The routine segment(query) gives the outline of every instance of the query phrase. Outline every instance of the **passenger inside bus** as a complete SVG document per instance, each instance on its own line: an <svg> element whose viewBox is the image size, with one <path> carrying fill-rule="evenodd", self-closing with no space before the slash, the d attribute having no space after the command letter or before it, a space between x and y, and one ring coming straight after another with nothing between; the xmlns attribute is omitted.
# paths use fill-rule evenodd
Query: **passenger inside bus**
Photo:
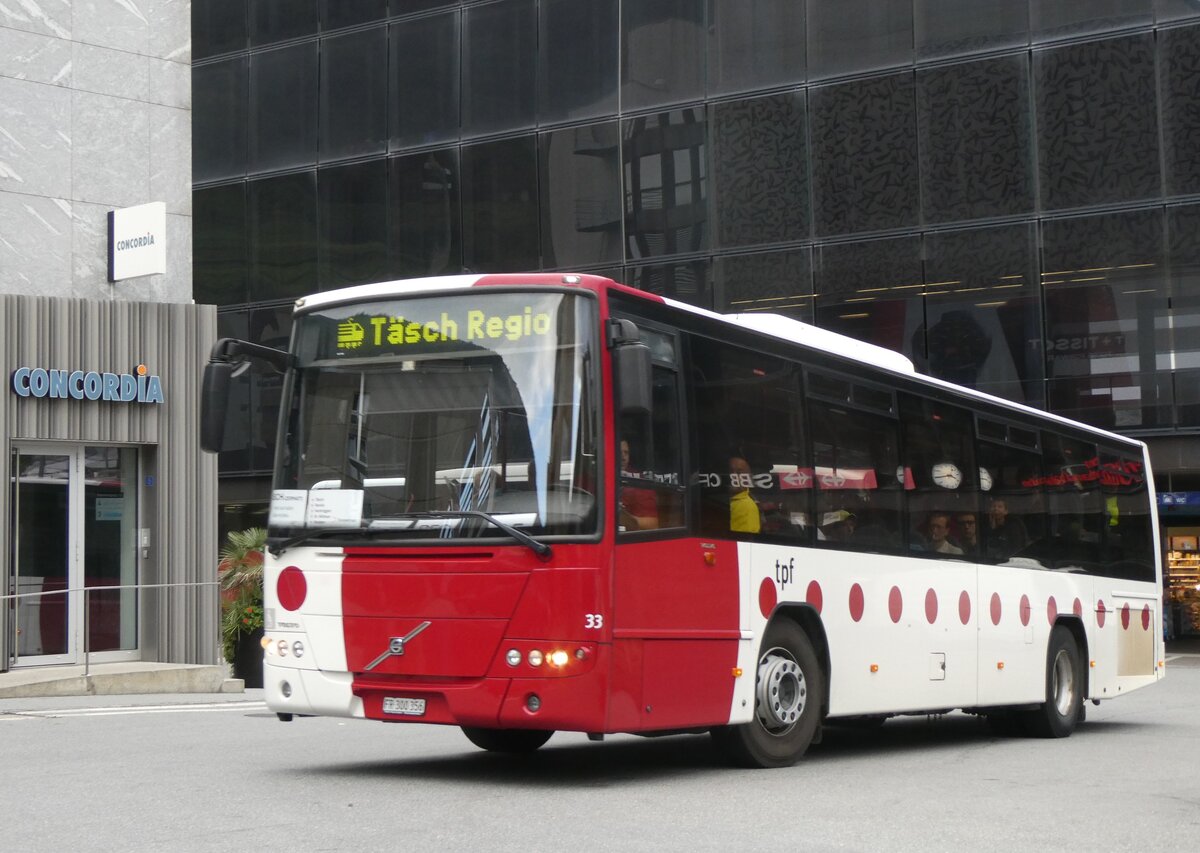
<svg viewBox="0 0 1200 853"><path fill-rule="evenodd" d="M627 531L656 529L659 525L659 517L656 493L651 489L628 485L626 478L640 479L642 475L632 467L630 446L629 441L623 439L620 443L622 480L619 491L620 524Z"/></svg>
<svg viewBox="0 0 1200 853"><path fill-rule="evenodd" d="M751 470L749 463L744 457L735 455L729 459L730 481L730 531L737 532L760 533L762 525L761 514L757 503L750 493L749 485Z"/></svg>
<svg viewBox="0 0 1200 853"><path fill-rule="evenodd" d="M1007 503L1003 497L996 497L990 503L986 533L986 550L989 557L1001 560L1007 559L1024 548L1029 544L1029 537L1021 518L1009 515Z"/></svg>
<svg viewBox="0 0 1200 853"><path fill-rule="evenodd" d="M951 556L963 556L963 550L949 541L950 523L950 515L945 512L936 511L930 513L925 524L926 548L931 552Z"/></svg>
<svg viewBox="0 0 1200 853"><path fill-rule="evenodd" d="M956 525L957 541L965 556L977 557L979 553L978 522L975 513L966 512L956 515Z"/></svg>

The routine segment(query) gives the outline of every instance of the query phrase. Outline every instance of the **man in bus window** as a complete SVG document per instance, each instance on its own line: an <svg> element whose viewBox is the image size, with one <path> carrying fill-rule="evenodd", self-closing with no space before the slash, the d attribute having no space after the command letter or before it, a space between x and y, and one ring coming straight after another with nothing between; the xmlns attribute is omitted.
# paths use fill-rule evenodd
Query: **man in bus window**
<svg viewBox="0 0 1200 853"><path fill-rule="evenodd" d="M926 532L928 543L928 550L935 553L953 556L959 556L963 555L963 550L950 542L948 538L950 527L950 517L948 513L934 512L929 515L926 526Z"/></svg>
<svg viewBox="0 0 1200 853"><path fill-rule="evenodd" d="M986 547L989 556L1002 559L1006 559L1024 548L1030 541L1024 525L1020 518L1010 516L1005 498L997 497L992 500L989 508L988 521L986 532Z"/></svg>
<svg viewBox="0 0 1200 853"><path fill-rule="evenodd" d="M620 487L620 523L627 530L643 530L656 529L658 525L658 510L656 493L651 489L627 485L623 482ZM631 477L640 479L642 475L632 468L630 446L628 440L621 440L620 445L622 478Z"/></svg>
<svg viewBox="0 0 1200 853"><path fill-rule="evenodd" d="M974 556L978 555L979 551L978 526L976 515L972 513L959 513L956 519L958 541L965 555Z"/></svg>
<svg viewBox="0 0 1200 853"><path fill-rule="evenodd" d="M746 459L740 456L732 456L729 463L730 475L730 530L736 532L759 533L761 529L761 514L757 503L750 494L751 468Z"/></svg>

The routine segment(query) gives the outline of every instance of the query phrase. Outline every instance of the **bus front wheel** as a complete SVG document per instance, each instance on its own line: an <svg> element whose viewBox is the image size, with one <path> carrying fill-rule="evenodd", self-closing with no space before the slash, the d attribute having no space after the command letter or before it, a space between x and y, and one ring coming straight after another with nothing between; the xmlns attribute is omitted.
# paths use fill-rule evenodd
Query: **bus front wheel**
<svg viewBox="0 0 1200 853"><path fill-rule="evenodd" d="M553 731L517 729L497 729L463 726L462 730L465 736L477 747L492 752L515 754L531 753L546 743L554 733Z"/></svg>
<svg viewBox="0 0 1200 853"><path fill-rule="evenodd" d="M812 742L817 730L825 696L825 677L809 638L796 623L786 619L778 619L769 625L764 635L756 676L754 719L746 724L713 729L713 739L732 761L740 766L762 768L785 767L797 762Z"/></svg>
<svg viewBox="0 0 1200 853"><path fill-rule="evenodd" d="M1046 700L1038 709L1027 712L1022 721L1027 732L1037 737L1054 738L1069 736L1083 717L1084 680L1078 645L1072 633L1065 626L1057 625L1051 631L1048 646L1046 682Z"/></svg>

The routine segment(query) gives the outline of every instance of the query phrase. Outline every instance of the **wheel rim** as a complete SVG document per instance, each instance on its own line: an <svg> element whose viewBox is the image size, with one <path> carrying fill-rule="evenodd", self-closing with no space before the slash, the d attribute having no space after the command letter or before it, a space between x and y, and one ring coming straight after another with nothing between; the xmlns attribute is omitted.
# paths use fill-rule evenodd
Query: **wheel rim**
<svg viewBox="0 0 1200 853"><path fill-rule="evenodd" d="M783 649L773 648L763 655L758 666L756 690L756 715L765 730L774 735L783 735L792 729L802 716L806 705L808 688L804 673L793 657Z"/></svg>
<svg viewBox="0 0 1200 853"><path fill-rule="evenodd" d="M1069 714L1074 704L1075 690L1075 680L1074 671L1070 657L1065 650L1059 650L1054 662L1053 689L1053 702L1059 714L1064 717Z"/></svg>

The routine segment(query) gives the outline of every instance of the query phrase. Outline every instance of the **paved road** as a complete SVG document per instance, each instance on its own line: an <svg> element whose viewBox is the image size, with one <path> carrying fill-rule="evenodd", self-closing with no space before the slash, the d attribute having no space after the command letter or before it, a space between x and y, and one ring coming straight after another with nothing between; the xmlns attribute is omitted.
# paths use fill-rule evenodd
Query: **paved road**
<svg viewBox="0 0 1200 853"><path fill-rule="evenodd" d="M741 850L968 851L1195 850L1200 834L1200 656L1176 658L1164 683L1090 709L1087 724L1068 740L997 739L976 719L962 714L892 720L876 733L834 730L795 768L773 771L731 770L720 765L705 737L681 736L653 740L621 736L596 744L577 734L558 734L536 755L520 761L479 752L455 729L319 719L279 723L255 696L107 697L0 701L0 760L5 786L0 848L6 851L375 851L602 851Z"/></svg>

